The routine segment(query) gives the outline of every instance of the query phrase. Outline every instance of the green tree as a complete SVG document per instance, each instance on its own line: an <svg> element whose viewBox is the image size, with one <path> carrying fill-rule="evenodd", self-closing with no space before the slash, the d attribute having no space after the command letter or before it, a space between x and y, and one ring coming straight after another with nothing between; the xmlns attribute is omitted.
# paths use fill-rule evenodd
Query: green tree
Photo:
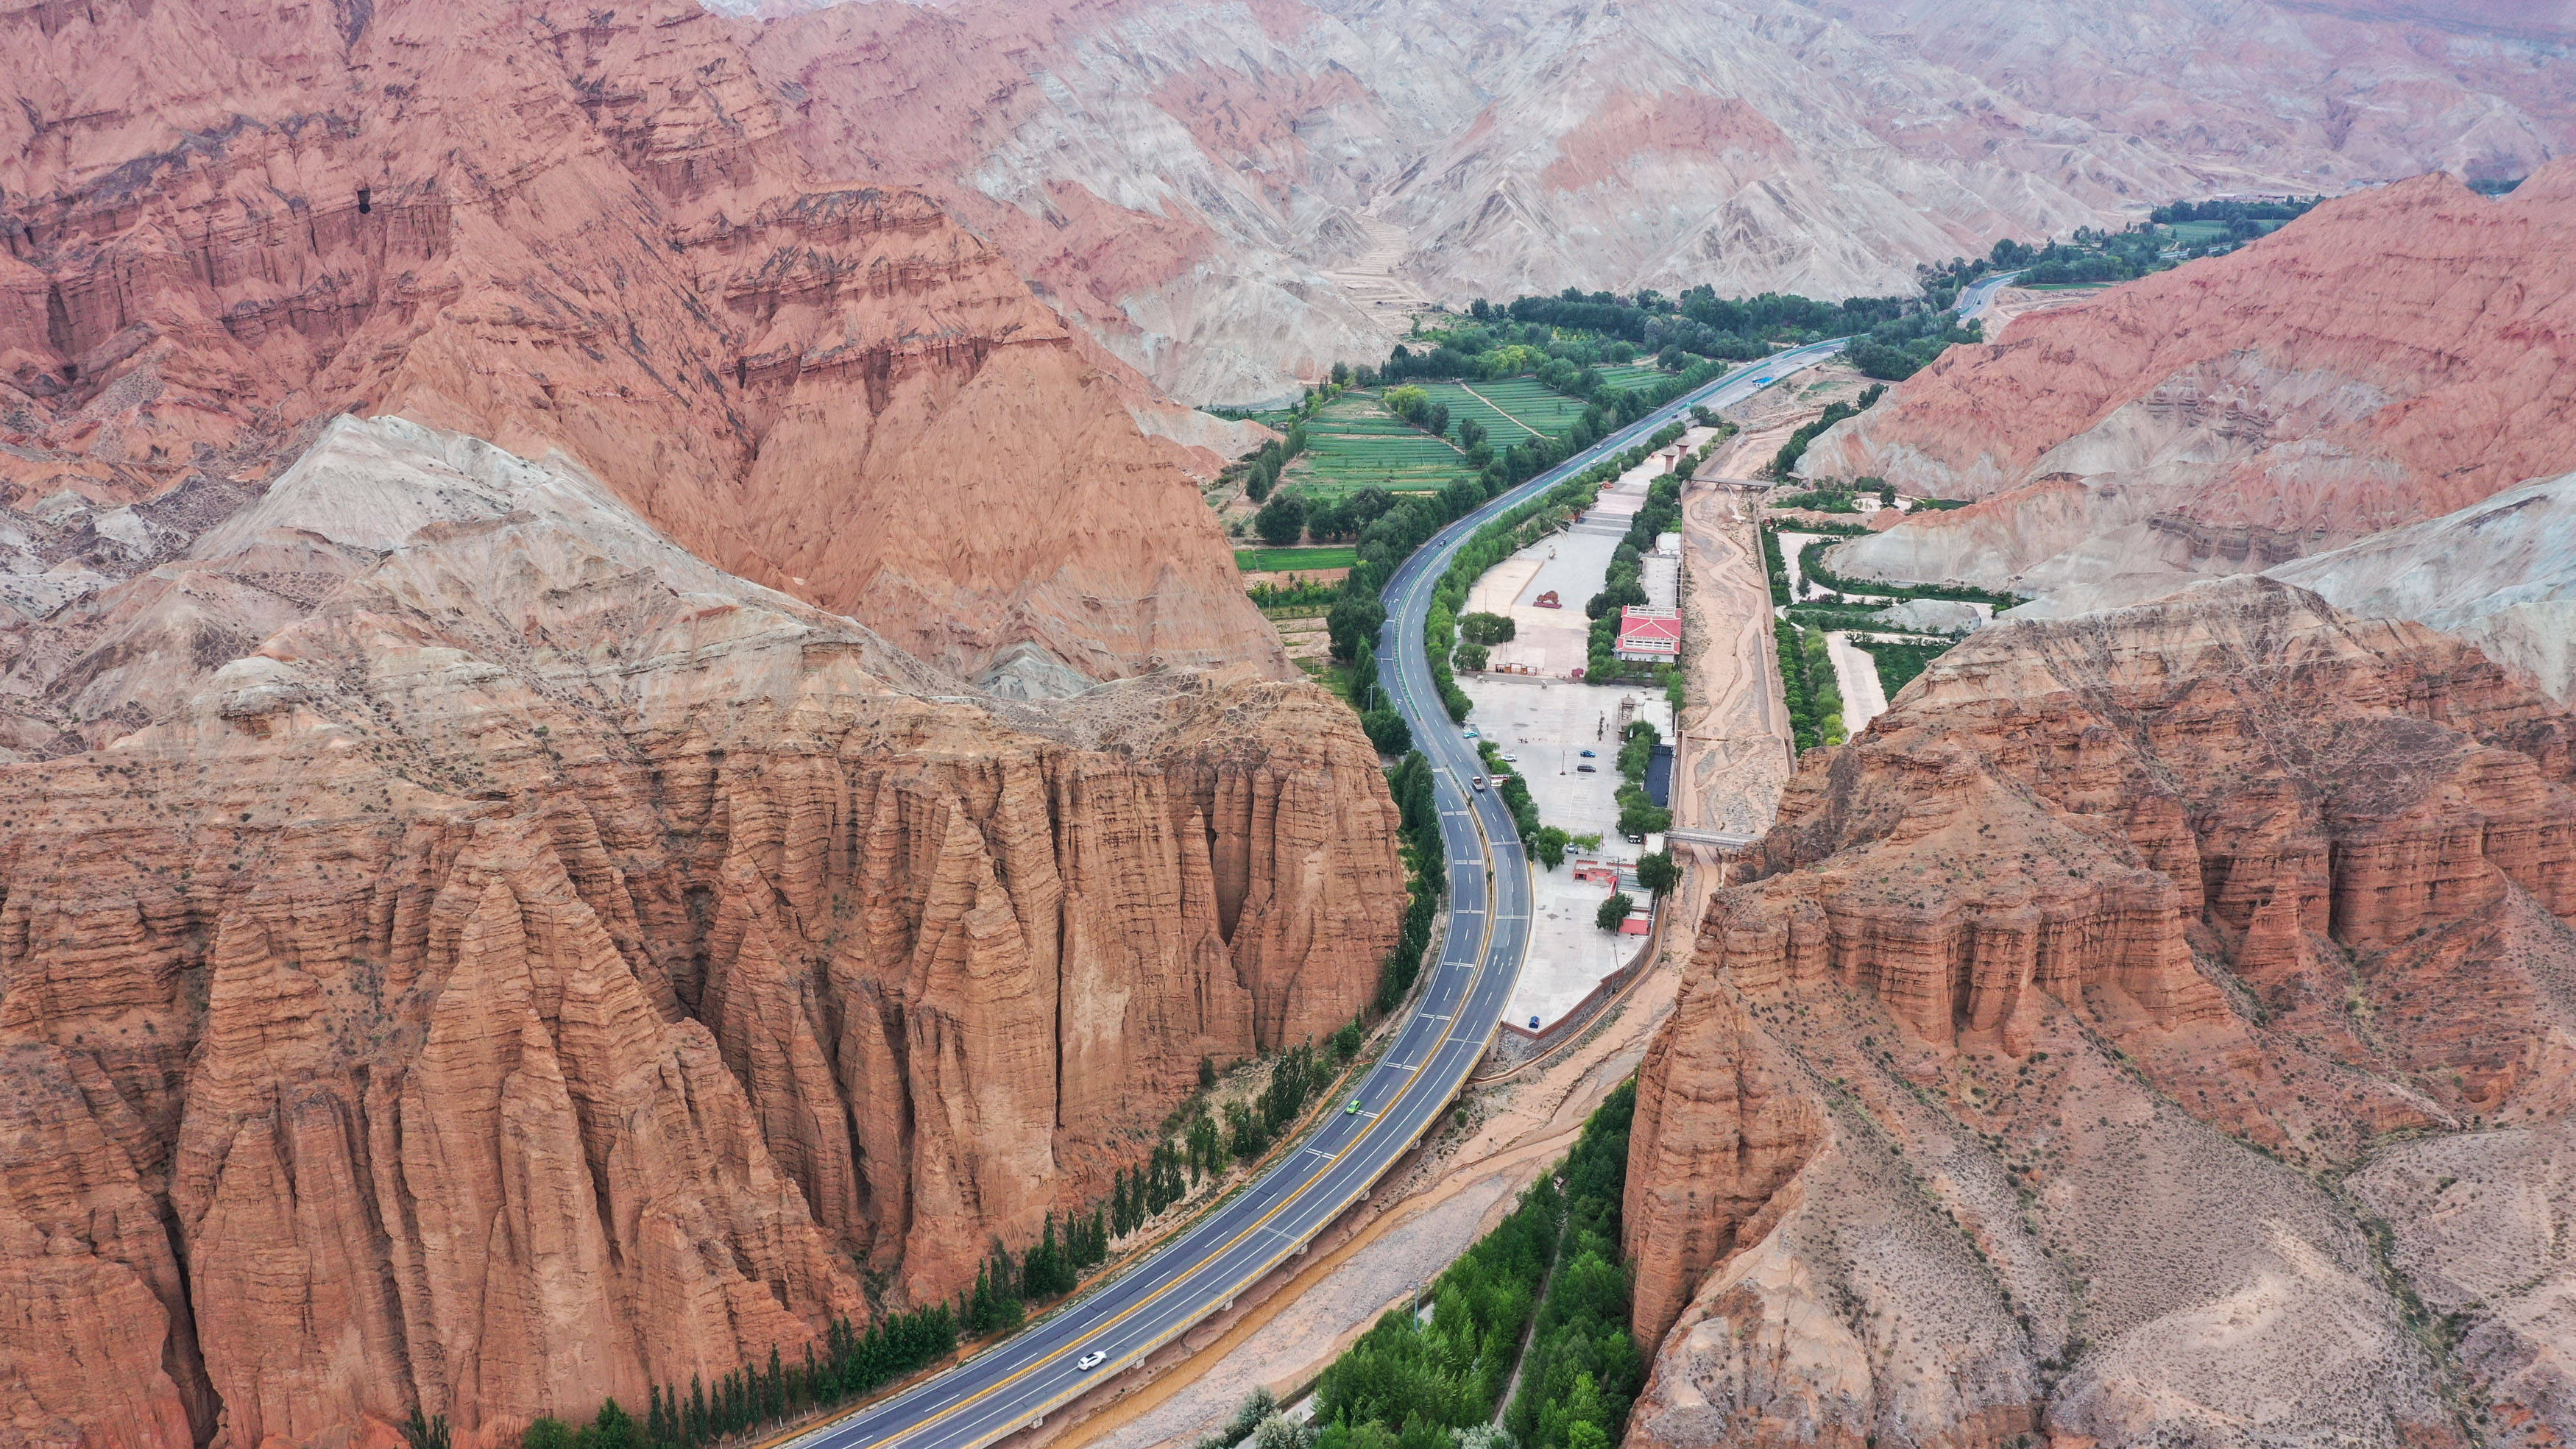
<svg viewBox="0 0 2576 1449"><path fill-rule="evenodd" d="M1615 892L1602 903L1596 914L1596 926L1604 932L1617 932L1630 914L1634 905L1633 899L1623 892Z"/></svg>
<svg viewBox="0 0 2576 1449"><path fill-rule="evenodd" d="M1409 725L1394 708L1381 708L1362 714L1361 721L1363 728L1381 755L1401 755L1411 749L1412 743Z"/></svg>
<svg viewBox="0 0 2576 1449"><path fill-rule="evenodd" d="M1570 838L1565 830L1552 826L1544 826L1529 838L1531 854L1549 869L1560 868L1564 863Z"/></svg>
<svg viewBox="0 0 2576 1449"><path fill-rule="evenodd" d="M531 1422L522 1433L522 1449L574 1449L574 1431L570 1425L559 1419L551 1417L539 1417Z"/></svg>
<svg viewBox="0 0 2576 1449"><path fill-rule="evenodd" d="M1372 647L1386 617L1383 605L1373 593L1346 593L1331 607L1326 620L1332 657L1345 661L1354 660L1360 647Z"/></svg>
<svg viewBox="0 0 2576 1449"><path fill-rule="evenodd" d="M641 1427L612 1397L603 1401L592 1422L582 1434L583 1449L642 1449Z"/></svg>
<svg viewBox="0 0 2576 1449"><path fill-rule="evenodd" d="M1669 849L1643 855L1637 863L1636 872L1641 883L1658 897L1677 887L1680 877L1680 870Z"/></svg>
<svg viewBox="0 0 2576 1449"><path fill-rule="evenodd" d="M1516 622L1508 616L1484 611L1467 613L1458 621L1462 636L1470 642L1488 644L1510 641L1516 637Z"/></svg>
<svg viewBox="0 0 2576 1449"><path fill-rule="evenodd" d="M1303 533L1306 519L1306 507L1302 496L1292 491L1279 493L1271 497L1255 518L1255 528L1264 541L1275 547L1285 547L1295 544Z"/></svg>

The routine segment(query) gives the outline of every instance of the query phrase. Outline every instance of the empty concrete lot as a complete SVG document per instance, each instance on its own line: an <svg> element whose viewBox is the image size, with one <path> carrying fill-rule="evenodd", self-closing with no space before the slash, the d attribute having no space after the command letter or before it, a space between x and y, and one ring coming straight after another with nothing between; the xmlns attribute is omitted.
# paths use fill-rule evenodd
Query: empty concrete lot
<svg viewBox="0 0 2576 1449"><path fill-rule="evenodd" d="M1660 691L1636 686L1594 686L1571 681L1486 675L1460 677L1476 707L1470 721L1503 752L1513 754L1544 822L1577 834L1600 832L1604 841L1600 857L1633 862L1641 847L1622 841L1616 833L1617 733L1622 700L1632 701L1634 717L1648 720L1670 738L1670 712ZM1637 949L1639 939L1599 931L1594 917L1609 888L1572 880L1570 865L1550 870L1533 861L1534 918L1529 953L1519 986L1506 1010L1506 1019L1527 1027L1533 1015L1543 1023L1555 1020Z"/></svg>

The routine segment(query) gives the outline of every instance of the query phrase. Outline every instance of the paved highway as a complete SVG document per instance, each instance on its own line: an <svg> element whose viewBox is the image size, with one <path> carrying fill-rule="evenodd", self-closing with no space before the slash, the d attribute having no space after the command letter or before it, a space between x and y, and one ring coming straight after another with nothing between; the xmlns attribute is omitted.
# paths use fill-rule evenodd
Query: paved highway
<svg viewBox="0 0 2576 1449"><path fill-rule="evenodd" d="M1471 789L1483 766L1438 702L1422 643L1422 629L1438 579L1472 531L1505 510L1649 435L1696 404L1729 404L1840 349L1838 340L1782 353L1738 369L1509 492L1444 530L1400 566L1384 592L1389 615L1378 649L1383 677L1432 765L1452 903L1447 930L1411 1015L1355 1092L1361 1111L1330 1110L1310 1137L1263 1176L1129 1270L956 1367L800 1437L797 1449L978 1449L1039 1422L1043 1416L1127 1368L1233 1300L1236 1294L1294 1255L1352 1204L1436 1121L1481 1056L1517 980L1527 945L1531 899L1528 866L1509 813L1495 794ZM1078 1361L1096 1350L1107 1359L1087 1372Z"/></svg>
<svg viewBox="0 0 2576 1449"><path fill-rule="evenodd" d="M1957 300L1956 309L1963 320L1974 320L1982 317L1989 307L1996 292L2015 281L2022 273L2016 271L1996 274L1979 280L1963 290Z"/></svg>

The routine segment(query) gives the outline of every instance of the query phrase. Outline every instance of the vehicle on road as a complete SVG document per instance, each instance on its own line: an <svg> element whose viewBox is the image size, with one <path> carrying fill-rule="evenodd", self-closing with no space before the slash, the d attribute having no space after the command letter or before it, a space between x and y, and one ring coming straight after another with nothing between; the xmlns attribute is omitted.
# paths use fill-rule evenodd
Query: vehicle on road
<svg viewBox="0 0 2576 1449"><path fill-rule="evenodd" d="M1361 1102L1359 1098L1353 1097L1346 1106L1346 1115L1356 1115L1361 1109Z"/></svg>
<svg viewBox="0 0 2576 1449"><path fill-rule="evenodd" d="M1471 783L1474 790L1481 792L1487 790L1487 782L1484 776L1476 776L1471 778Z"/></svg>
<svg viewBox="0 0 2576 1449"><path fill-rule="evenodd" d="M1463 731L1463 737L1467 739L1474 739L1479 738L1479 729L1474 726L1466 726Z"/></svg>
<svg viewBox="0 0 2576 1449"><path fill-rule="evenodd" d="M1077 1360L1077 1371L1087 1372L1099 1366L1107 1357L1104 1350L1093 1350Z"/></svg>

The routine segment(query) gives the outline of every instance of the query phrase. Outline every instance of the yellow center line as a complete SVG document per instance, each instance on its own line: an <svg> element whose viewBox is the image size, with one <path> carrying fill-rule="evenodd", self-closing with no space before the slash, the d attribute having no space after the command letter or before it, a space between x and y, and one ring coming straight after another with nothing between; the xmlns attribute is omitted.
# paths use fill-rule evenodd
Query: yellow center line
<svg viewBox="0 0 2576 1449"><path fill-rule="evenodd" d="M1187 1278L1265 1227L1369 1139L1366 1129L1340 1151L1331 1155L1324 1166L1297 1184L1277 1206L1177 1274L1163 1286L1079 1338L948 1407L873 1441L871 1449L924 1430L968 1409L1035 1372L1058 1362L1083 1343L1090 1342L1177 1289ZM1372 1124L1390 1115L1429 1077L1415 1073ZM1479 972L1491 952L1493 927L1488 915L1475 959ZM1484 851L1490 897L1493 879L1491 848L1479 819L1476 829ZM1462 1005L1473 995L1475 977L1472 972L1461 999ZM1251 1280L1240 1280L1224 1296L1231 1297Z"/></svg>

